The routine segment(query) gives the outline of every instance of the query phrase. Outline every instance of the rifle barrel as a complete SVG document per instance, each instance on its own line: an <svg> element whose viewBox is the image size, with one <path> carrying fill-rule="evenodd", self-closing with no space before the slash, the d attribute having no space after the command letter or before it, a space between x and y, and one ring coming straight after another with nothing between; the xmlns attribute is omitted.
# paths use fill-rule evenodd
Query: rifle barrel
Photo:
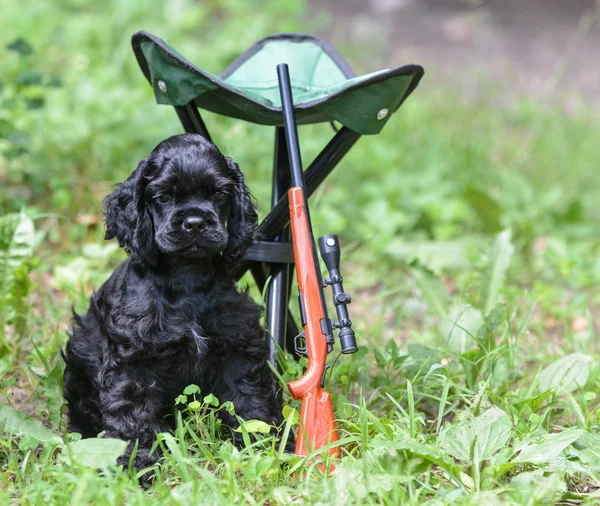
<svg viewBox="0 0 600 506"><path fill-rule="evenodd" d="M277 65L277 71L282 102L282 108L287 144L291 167L292 186L304 188L302 164L295 117L293 99L288 65L284 63Z"/></svg>

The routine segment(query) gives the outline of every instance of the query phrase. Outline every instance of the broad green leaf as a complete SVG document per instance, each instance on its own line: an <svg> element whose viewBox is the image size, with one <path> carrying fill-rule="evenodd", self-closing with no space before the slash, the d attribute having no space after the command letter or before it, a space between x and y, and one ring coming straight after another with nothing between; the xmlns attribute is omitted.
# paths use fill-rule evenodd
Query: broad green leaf
<svg viewBox="0 0 600 506"><path fill-rule="evenodd" d="M584 433L584 435L573 442L572 447L575 454L581 461L583 463L590 466L595 469L600 469L600 436L596 434Z"/></svg>
<svg viewBox="0 0 600 506"><path fill-rule="evenodd" d="M0 379L0 389L2 389L10 387L14 385L17 381L17 380L16 376L11 376L5 379Z"/></svg>
<svg viewBox="0 0 600 506"><path fill-rule="evenodd" d="M484 223L486 231L489 233L498 233L501 229L500 219L502 214L502 210L499 204L494 199L490 197L489 193L471 184L468 184L465 190L464 197L466 201L477 213Z"/></svg>
<svg viewBox="0 0 600 506"><path fill-rule="evenodd" d="M17 267L32 255L35 242L35 233L33 221L26 214L22 213L9 214L4 216L0 216L0 273L4 269L13 269Z"/></svg>
<svg viewBox="0 0 600 506"><path fill-rule="evenodd" d="M126 448L128 443L119 439L103 438L87 438L71 443L64 447L61 453L61 460L70 464L76 463L80 465L92 468L101 468L113 465L116 465L117 458L123 454Z"/></svg>
<svg viewBox="0 0 600 506"><path fill-rule="evenodd" d="M406 361L406 357L398 345L394 340L390 340L386 345L380 348L375 348L374 350L375 358L379 367L383 368L387 366L397 367Z"/></svg>
<svg viewBox="0 0 600 506"><path fill-rule="evenodd" d="M587 392L583 394L582 399L584 402L588 403L596 399L597 398L597 394L593 392Z"/></svg>
<svg viewBox="0 0 600 506"><path fill-rule="evenodd" d="M27 40L22 37L18 37L5 46L7 50L13 51L17 53L22 56L27 56L32 54L33 50L31 46L27 41Z"/></svg>
<svg viewBox="0 0 600 506"><path fill-rule="evenodd" d="M214 407L218 407L219 406L219 402L218 398L211 393L203 398L203 403L206 404L210 405Z"/></svg>
<svg viewBox="0 0 600 506"><path fill-rule="evenodd" d="M276 470L276 461L275 457L260 453L253 456L249 461L245 463L243 470L245 477L250 480L255 480L260 478L265 475L270 474Z"/></svg>
<svg viewBox="0 0 600 506"><path fill-rule="evenodd" d="M291 416L292 421L291 423L295 425L299 423L300 417L298 411L294 408L288 405L285 405L282 410L283 416L285 421L287 421ZM339 396L344 398L346 402L350 402L345 397L341 396ZM339 397L338 400L339 402Z"/></svg>
<svg viewBox="0 0 600 506"><path fill-rule="evenodd" d="M110 243L103 245L96 243L90 243L85 245L84 244L82 251L83 255L89 258L100 259L105 259L113 255L120 249L117 243Z"/></svg>
<svg viewBox="0 0 600 506"><path fill-rule="evenodd" d="M199 386L192 384L190 385L189 385L184 389L183 394L187 395L191 395L196 393L200 393L200 389Z"/></svg>
<svg viewBox="0 0 600 506"><path fill-rule="evenodd" d="M449 472L453 473L458 476L460 469L452 458L449 457L447 453L431 445L406 441L374 440L369 444L375 451L386 451L390 450L405 451L409 452L430 462Z"/></svg>
<svg viewBox="0 0 600 506"><path fill-rule="evenodd" d="M225 441L221 446L218 453L220 458L225 462L231 465L234 470L240 467L240 451L229 441Z"/></svg>
<svg viewBox="0 0 600 506"><path fill-rule="evenodd" d="M36 239L33 221L25 214L21 212L0 216L0 339L5 337L5 328L8 317L8 311L14 304L7 303L15 277L16 270L32 255Z"/></svg>
<svg viewBox="0 0 600 506"><path fill-rule="evenodd" d="M488 254L487 265L482 281L481 292L480 306L484 314L488 315L496 306L501 288L504 281L504 277L509 265L514 251L514 247L511 242L512 231L506 230L497 235Z"/></svg>
<svg viewBox="0 0 600 506"><path fill-rule="evenodd" d="M53 428L57 428L62 415L62 408L64 403L63 392L63 374L65 365L63 360L58 360L55 366L49 374L42 381L44 393L46 398L49 412L48 419L52 425Z"/></svg>
<svg viewBox="0 0 600 506"><path fill-rule="evenodd" d="M465 493L458 489L445 496L451 500L445 500L444 504L459 504L462 506L507 506L507 503L500 497L498 495L496 491L482 491L474 492L465 499L461 501L456 499L459 498ZM469 476L463 473L462 478L465 486L472 490L473 484ZM515 506L512 502L509 506Z"/></svg>
<svg viewBox="0 0 600 506"><path fill-rule="evenodd" d="M387 497L394 486L394 480L390 479L390 475L382 471L380 461L375 464L371 462L375 459L371 459L367 460L344 460L336 466L335 475L335 479L336 489L341 492L337 494L336 501L324 501L317 497L314 498L314 504L371 504L374 503L367 498L382 497ZM324 480L322 488L325 490L327 480ZM294 504L293 500L289 503L282 504ZM395 461L401 460L395 457ZM351 497L351 501L347 500Z"/></svg>
<svg viewBox="0 0 600 506"><path fill-rule="evenodd" d="M449 296L444 285L439 278L434 275L424 268L419 266L416 266L409 269L415 280L423 298L426 302L430 311L434 312L440 318L445 319L448 315Z"/></svg>
<svg viewBox="0 0 600 506"><path fill-rule="evenodd" d="M31 418L25 414L9 406L4 406L0 405L0 433L8 433L14 436L21 437L26 437L38 444L42 444L57 436L55 433L45 427L38 421Z"/></svg>
<svg viewBox="0 0 600 506"><path fill-rule="evenodd" d="M540 393L556 389L558 393L565 392L571 392L579 388L583 388L587 384L591 364L593 359L589 356L582 353L574 353L564 357L546 367L540 374L537 379L537 387Z"/></svg>
<svg viewBox="0 0 600 506"><path fill-rule="evenodd" d="M227 402L223 403L223 409L225 409L231 416L235 415L235 407L232 401L225 401Z"/></svg>
<svg viewBox="0 0 600 506"><path fill-rule="evenodd" d="M546 434L536 440L524 443L515 443L515 451L519 451L518 455L511 462L540 464L552 462L568 447L574 442L586 434L586 432L580 429L567 429L558 433Z"/></svg>
<svg viewBox="0 0 600 506"><path fill-rule="evenodd" d="M513 496L519 499L519 504L537 505L546 504L554 504L554 500L559 499L568 489L562 472L555 472L547 476L542 469L531 472L523 472L518 474L511 480L508 492Z"/></svg>
<svg viewBox="0 0 600 506"><path fill-rule="evenodd" d="M183 404L187 404L187 396L182 394L175 398L175 403L176 405Z"/></svg>
<svg viewBox="0 0 600 506"><path fill-rule="evenodd" d="M188 408L193 411L198 411L200 410L202 406L200 402L195 400L188 404Z"/></svg>
<svg viewBox="0 0 600 506"><path fill-rule="evenodd" d="M33 284L29 278L31 267L28 263L23 263L14 269L12 273L12 282L8 295L5 300L10 309L8 323L12 323L14 330L13 338L20 340L24 338L27 327L27 318L28 308L27 299Z"/></svg>
<svg viewBox="0 0 600 506"><path fill-rule="evenodd" d="M62 448L63 444L63 440L60 436L55 436L47 441L44 445L42 451L40 455L40 460L43 464L47 464L54 457L55 453L58 448Z"/></svg>
<svg viewBox="0 0 600 506"><path fill-rule="evenodd" d="M80 290L82 286L84 286L92 280L92 271L94 271L95 267L91 261L84 257L77 257L65 265L57 265L54 270L54 274L53 285L59 289L67 289Z"/></svg>
<svg viewBox="0 0 600 506"><path fill-rule="evenodd" d="M472 336L477 336L477 332L485 320L480 310L470 306L458 306L453 309L446 320L442 321L440 325L440 329L445 340L446 347L455 352L461 354L476 348L476 342Z"/></svg>
<svg viewBox="0 0 600 506"><path fill-rule="evenodd" d="M477 466L481 462L490 459L494 453L501 449L509 440L512 426L509 416L502 410L496 407L492 407L479 416L466 421L457 422L443 429L440 435L440 443L442 448L452 456L465 462L474 462Z"/></svg>
<svg viewBox="0 0 600 506"><path fill-rule="evenodd" d="M416 242L408 243L396 238L391 242L386 249L387 254L411 264L415 260L435 274L440 274L443 270L448 268L457 269L466 268L470 266L467 253L467 244L463 241L438 241Z"/></svg>
<svg viewBox="0 0 600 506"><path fill-rule="evenodd" d="M432 348L416 343L412 343L407 346L407 354L400 363L402 371L406 374L407 377L414 377L420 373L425 374L435 363L439 363L439 358L438 351Z"/></svg>
<svg viewBox="0 0 600 506"><path fill-rule="evenodd" d="M243 432L244 428L248 433L256 433L258 432L266 434L270 433L272 426L263 421L257 420L247 420L242 423L234 432Z"/></svg>

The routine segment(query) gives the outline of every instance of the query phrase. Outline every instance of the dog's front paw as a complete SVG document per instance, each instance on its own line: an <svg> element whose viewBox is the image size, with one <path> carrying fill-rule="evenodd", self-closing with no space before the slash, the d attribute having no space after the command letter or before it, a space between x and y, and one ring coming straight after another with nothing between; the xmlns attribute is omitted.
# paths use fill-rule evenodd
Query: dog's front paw
<svg viewBox="0 0 600 506"><path fill-rule="evenodd" d="M132 459L132 452L128 447L128 451L117 459L117 465L121 465L124 469L128 469L130 462L132 466L138 473L143 470L154 466L158 461L160 457L156 451L151 453L146 449L142 448L138 448L134 458ZM151 484L154 478L154 473L153 469L149 469L139 477L139 483L144 488L148 488Z"/></svg>

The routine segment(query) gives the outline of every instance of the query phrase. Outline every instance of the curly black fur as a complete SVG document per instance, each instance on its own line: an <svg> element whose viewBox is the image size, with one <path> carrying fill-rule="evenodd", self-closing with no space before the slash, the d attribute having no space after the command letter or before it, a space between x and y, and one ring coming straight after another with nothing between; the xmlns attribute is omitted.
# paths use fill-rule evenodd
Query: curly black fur
<svg viewBox="0 0 600 506"><path fill-rule="evenodd" d="M247 294L238 292L229 272L251 243L257 220L257 214L237 164L220 153L216 146L197 134L183 134L164 140L105 201L107 240L115 236L131 257L120 265L105 284L91 298L90 308L85 316L76 314L64 357L66 363L64 396L68 403L72 430L90 438L105 430L105 435L131 442L120 463L127 462L137 440L138 447L134 465L141 470L159 458L150 452L156 433L172 428L175 397L189 384L198 384L204 393L212 392L221 401L233 401L237 415L244 419L257 419L272 424L281 424L281 407L276 384L267 363L268 347L265 331L259 324L261 309ZM228 426L237 427L237 420L225 412L221 416Z"/></svg>

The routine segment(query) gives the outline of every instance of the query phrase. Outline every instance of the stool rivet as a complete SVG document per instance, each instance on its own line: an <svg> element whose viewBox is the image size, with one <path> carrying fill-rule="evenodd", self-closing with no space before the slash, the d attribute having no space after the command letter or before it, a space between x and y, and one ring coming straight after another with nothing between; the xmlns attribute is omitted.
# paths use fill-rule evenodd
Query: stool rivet
<svg viewBox="0 0 600 506"><path fill-rule="evenodd" d="M328 238L326 242L328 246L332 247L335 246L335 240L332 238Z"/></svg>
<svg viewBox="0 0 600 506"><path fill-rule="evenodd" d="M381 120L385 118L388 114L389 110L386 108L382 108L384 109L379 110L377 114L377 120Z"/></svg>
<svg viewBox="0 0 600 506"><path fill-rule="evenodd" d="M161 80L159 80L157 84L160 91L164 93L168 92L167 91L167 86L165 82Z"/></svg>

